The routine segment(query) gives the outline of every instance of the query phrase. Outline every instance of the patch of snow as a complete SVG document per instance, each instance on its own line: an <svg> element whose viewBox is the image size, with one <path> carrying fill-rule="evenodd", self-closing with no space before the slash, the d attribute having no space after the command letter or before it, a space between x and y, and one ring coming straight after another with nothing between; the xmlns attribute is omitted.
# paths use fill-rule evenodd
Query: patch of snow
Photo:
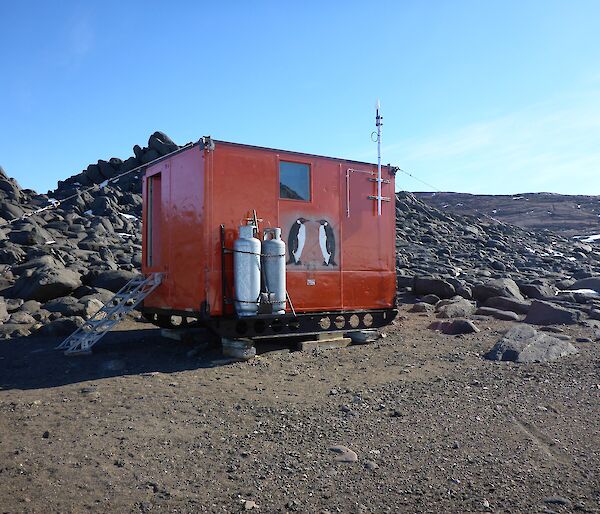
<svg viewBox="0 0 600 514"><path fill-rule="evenodd" d="M108 179L99 184L99 188L101 189L106 187L108 185L109 181Z"/></svg>
<svg viewBox="0 0 600 514"><path fill-rule="evenodd" d="M557 295L558 294L562 294L575 293L584 295L589 296L600 296L600 293L592 289L578 289L574 290L564 290L558 291Z"/></svg>
<svg viewBox="0 0 600 514"><path fill-rule="evenodd" d="M582 241L580 242L588 243L593 242L600 239L600 234L591 234L593 235L583 236L584 235L578 236L573 236L573 238Z"/></svg>
<svg viewBox="0 0 600 514"><path fill-rule="evenodd" d="M136 236L128 233L118 232L116 234L121 237L124 238L133 238Z"/></svg>
<svg viewBox="0 0 600 514"><path fill-rule="evenodd" d="M456 206L459 207L461 207L465 205L462 203L457 203Z"/></svg>
<svg viewBox="0 0 600 514"><path fill-rule="evenodd" d="M127 219L133 220L137 220L139 219L135 216L130 214L119 212L120 215Z"/></svg>
<svg viewBox="0 0 600 514"><path fill-rule="evenodd" d="M54 240L49 240L44 243L47 245L54 244L57 242Z"/></svg>
<svg viewBox="0 0 600 514"><path fill-rule="evenodd" d="M520 200L525 198L522 196L515 196L517 197L512 197L512 200Z"/></svg>
<svg viewBox="0 0 600 514"><path fill-rule="evenodd" d="M496 214L497 213L497 209L493 209L492 212L494 214Z"/></svg>
<svg viewBox="0 0 600 514"><path fill-rule="evenodd" d="M83 213L86 215L91 215L93 214L92 211L93 210L88 210Z"/></svg>

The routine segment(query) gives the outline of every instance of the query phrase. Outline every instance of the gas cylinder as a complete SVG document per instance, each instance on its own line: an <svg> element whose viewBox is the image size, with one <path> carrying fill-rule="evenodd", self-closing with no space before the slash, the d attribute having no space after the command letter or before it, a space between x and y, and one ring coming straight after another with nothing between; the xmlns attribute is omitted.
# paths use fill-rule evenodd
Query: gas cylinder
<svg viewBox="0 0 600 514"><path fill-rule="evenodd" d="M262 244L263 264L264 290L268 293L272 303L273 314L284 314L286 303L286 266L285 259L286 251L285 242L281 240L281 228L266 228L264 232Z"/></svg>
<svg viewBox="0 0 600 514"><path fill-rule="evenodd" d="M238 316L253 316L257 314L261 289L261 261L260 257L261 249L261 244L260 240L254 237L255 226L251 224L239 227L239 238L235 240L233 245L234 283L235 297L234 304Z"/></svg>

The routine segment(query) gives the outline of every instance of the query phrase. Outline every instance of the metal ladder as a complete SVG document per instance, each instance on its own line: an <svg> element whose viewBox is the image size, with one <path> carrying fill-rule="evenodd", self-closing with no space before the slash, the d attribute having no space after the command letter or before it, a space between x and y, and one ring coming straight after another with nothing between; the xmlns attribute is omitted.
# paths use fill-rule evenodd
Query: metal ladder
<svg viewBox="0 0 600 514"><path fill-rule="evenodd" d="M120 322L126 314L132 311L145 298L161 284L162 273L155 272L144 276L136 277L131 280L120 290L98 311L92 316L80 327L61 343L56 349L64 350L65 355L89 354L93 346L114 326Z"/></svg>

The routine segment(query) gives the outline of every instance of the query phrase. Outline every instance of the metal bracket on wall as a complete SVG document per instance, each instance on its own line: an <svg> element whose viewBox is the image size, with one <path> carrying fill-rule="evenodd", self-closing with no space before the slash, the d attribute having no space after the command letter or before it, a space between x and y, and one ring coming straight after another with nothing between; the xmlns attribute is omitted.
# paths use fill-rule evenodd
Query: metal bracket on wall
<svg viewBox="0 0 600 514"><path fill-rule="evenodd" d="M215 144L211 137L212 136L203 136L200 140L199 142L203 145L203 148L209 151L211 151L215 149Z"/></svg>

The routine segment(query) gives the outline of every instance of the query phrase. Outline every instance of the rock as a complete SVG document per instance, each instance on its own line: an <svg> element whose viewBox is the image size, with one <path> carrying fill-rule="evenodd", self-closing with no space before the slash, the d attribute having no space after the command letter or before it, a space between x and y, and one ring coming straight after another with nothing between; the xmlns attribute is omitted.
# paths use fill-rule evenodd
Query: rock
<svg viewBox="0 0 600 514"><path fill-rule="evenodd" d="M17 298L7 298L9 299L4 299L8 313L12 313L15 312L21 308L24 303L25 302L21 299ZM1 299L0 302L1 304Z"/></svg>
<svg viewBox="0 0 600 514"><path fill-rule="evenodd" d="M543 499L545 503L554 505L571 506L572 502L569 500L565 498L561 497L547 497Z"/></svg>
<svg viewBox="0 0 600 514"><path fill-rule="evenodd" d="M452 298L455 294L455 288L447 282L441 279L426 277L415 277L413 284L413 293L420 296L421 295L433 294L441 298Z"/></svg>
<svg viewBox="0 0 600 514"><path fill-rule="evenodd" d="M354 463L358 461L358 457L356 453L352 450L344 446L340 445L336 445L329 448L329 450L337 454L335 458L334 457L334 462L339 463Z"/></svg>
<svg viewBox="0 0 600 514"><path fill-rule="evenodd" d="M524 321L527 323L541 325L564 324L576 324L580 317L580 312L553 304L549 302L538 300L534 300Z"/></svg>
<svg viewBox="0 0 600 514"><path fill-rule="evenodd" d="M143 164L146 164L154 160L159 159L160 155L156 150L152 149L147 149L141 157L140 160Z"/></svg>
<svg viewBox="0 0 600 514"><path fill-rule="evenodd" d="M437 304L440 300L440 299L441 298L434 294L428 294L420 298L421 302L427 303L433 305Z"/></svg>
<svg viewBox="0 0 600 514"><path fill-rule="evenodd" d="M96 298L87 298L79 300L78 304L80 306L79 315L85 319L89 319L91 317L104 306L103 302Z"/></svg>
<svg viewBox="0 0 600 514"><path fill-rule="evenodd" d="M31 313L33 313L40 310L41 306L41 303L35 300L28 300L23 303L20 308L20 311Z"/></svg>
<svg viewBox="0 0 600 514"><path fill-rule="evenodd" d="M565 288L571 290L590 289L600 293L600 277L591 277L578 280L569 286Z"/></svg>
<svg viewBox="0 0 600 514"><path fill-rule="evenodd" d="M6 264L13 265L23 261L26 257L26 252L22 248L15 244L5 241L0 249L0 264Z"/></svg>
<svg viewBox="0 0 600 514"><path fill-rule="evenodd" d="M490 360L509 361L523 363L541 362L542 363L551 361L563 356L577 353L577 349L569 342L560 340L555 337L539 332L532 327L525 325L517 325L509 330L484 357Z"/></svg>
<svg viewBox="0 0 600 514"><path fill-rule="evenodd" d="M8 311L6 302L3 297L0 297L0 323L2 323L8 320L10 316Z"/></svg>
<svg viewBox="0 0 600 514"><path fill-rule="evenodd" d="M97 196L94 200L90 206L90 208L95 216L110 216L117 212L118 212L118 206L114 200L106 196ZM95 235L101 235L96 232Z"/></svg>
<svg viewBox="0 0 600 514"><path fill-rule="evenodd" d="M478 284L473 287L473 297L479 301L484 302L492 297L505 297L515 299L523 303L525 300L521 294L518 285L511 279L503 278L489 280L482 284Z"/></svg>
<svg viewBox="0 0 600 514"><path fill-rule="evenodd" d="M36 323L36 320L30 313L22 311L18 311L11 314L8 323L13 324L21 324L32 325Z"/></svg>
<svg viewBox="0 0 600 514"><path fill-rule="evenodd" d="M42 255L42 256L29 259L21 264L13 266L12 269L15 274L18 275L22 274L25 270L29 269L44 268L59 269L63 269L64 265L59 261L51 255Z"/></svg>
<svg viewBox="0 0 600 514"><path fill-rule="evenodd" d="M79 303L77 299L71 296L66 296L53 299L49 301L44 304L44 308L50 312L58 312L64 316L72 316L79 315L80 308Z"/></svg>
<svg viewBox="0 0 600 514"><path fill-rule="evenodd" d="M160 155L166 155L180 148L165 134L162 132L158 131L150 136L148 143L149 148L156 150Z"/></svg>
<svg viewBox="0 0 600 514"><path fill-rule="evenodd" d="M44 236L40 229L36 227L32 227L28 229L16 230L12 230L9 235L10 241L18 245L27 246L40 245L51 239Z"/></svg>
<svg viewBox="0 0 600 514"><path fill-rule="evenodd" d="M132 278L139 276L139 273L131 271L121 270L108 270L91 277L89 284L94 287L106 289L116 293L129 282Z"/></svg>
<svg viewBox="0 0 600 514"><path fill-rule="evenodd" d="M25 337L30 335L30 330L28 325L22 324L17 324L7 323L5 324L0 324L0 339L10 339L16 337Z"/></svg>
<svg viewBox="0 0 600 514"><path fill-rule="evenodd" d="M511 321L520 321L519 316L515 312L509 311L505 311L489 307L479 307L476 312L477 315L490 316L500 320Z"/></svg>
<svg viewBox="0 0 600 514"><path fill-rule="evenodd" d="M554 297L556 295L557 289L546 281L537 281L537 283L522 284L519 286L520 290L523 294L529 298L536 299L541 299Z"/></svg>
<svg viewBox="0 0 600 514"><path fill-rule="evenodd" d="M512 298L500 297L491 297L486 300L484 304L485 307L489 307L505 311L511 311L520 314L527 314L531 305L531 302L522 302Z"/></svg>
<svg viewBox="0 0 600 514"><path fill-rule="evenodd" d="M84 320L81 317L76 316L69 318L61 318L53 321L37 330L36 335L46 337L67 337L84 324Z"/></svg>
<svg viewBox="0 0 600 514"><path fill-rule="evenodd" d="M80 300L72 296L68 296L51 300L44 305L44 308L50 312L58 312L64 316L79 316L87 320L91 316L103 306L102 302L95 298L88 298Z"/></svg>
<svg viewBox="0 0 600 514"><path fill-rule="evenodd" d="M473 314L476 309L475 305L469 301L461 297L451 300L446 300L439 302L436 306L437 316L440 318L464 318Z"/></svg>
<svg viewBox="0 0 600 514"><path fill-rule="evenodd" d="M11 296L28 300L35 300L43 302L66 295L74 290L81 285L81 278L78 273L69 269L58 269L42 268L34 271L30 274L26 273L20 276L11 290Z"/></svg>
<svg viewBox="0 0 600 514"><path fill-rule="evenodd" d="M429 329L438 330L447 335L459 335L479 332L480 330L474 323L468 320L460 319L455 319L452 321L437 321L429 325Z"/></svg>
<svg viewBox="0 0 600 514"><path fill-rule="evenodd" d="M435 309L433 305L426 303L421 302L413 305L409 311L409 312L416 313L433 313Z"/></svg>

